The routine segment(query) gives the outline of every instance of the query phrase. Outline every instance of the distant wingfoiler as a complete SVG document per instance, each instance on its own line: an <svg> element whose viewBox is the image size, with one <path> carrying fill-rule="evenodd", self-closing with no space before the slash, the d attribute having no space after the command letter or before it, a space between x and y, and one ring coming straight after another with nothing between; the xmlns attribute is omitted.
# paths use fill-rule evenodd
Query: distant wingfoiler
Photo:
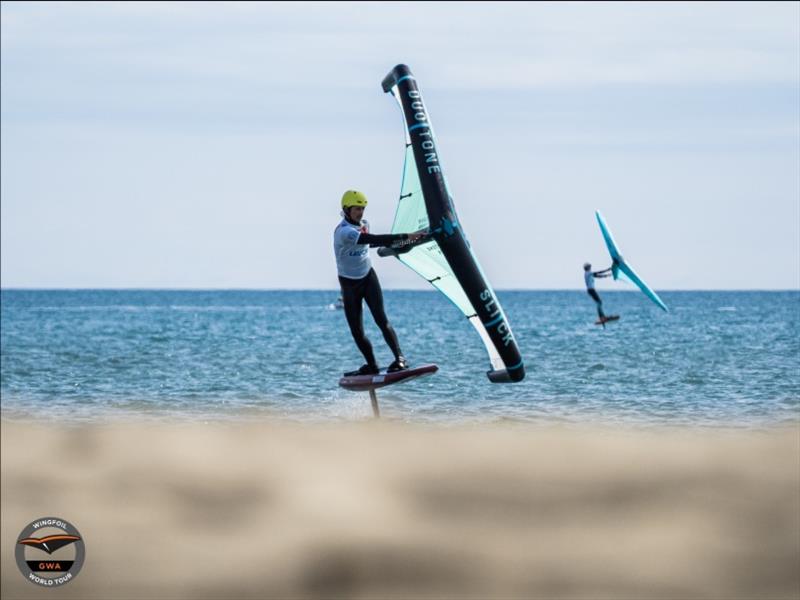
<svg viewBox="0 0 800 600"><path fill-rule="evenodd" d="M475 258L457 216L444 174L430 119L416 80L407 65L396 65L383 81L383 91L394 95L403 112L406 144L405 159L399 202L391 232L404 232L426 230L431 233L422 242L404 250L386 248L379 251L382 256L393 255L429 282L453 302L475 328L489 353L491 369L486 373L491 382L518 382L525 376L523 361L506 316L493 290Z"/></svg>

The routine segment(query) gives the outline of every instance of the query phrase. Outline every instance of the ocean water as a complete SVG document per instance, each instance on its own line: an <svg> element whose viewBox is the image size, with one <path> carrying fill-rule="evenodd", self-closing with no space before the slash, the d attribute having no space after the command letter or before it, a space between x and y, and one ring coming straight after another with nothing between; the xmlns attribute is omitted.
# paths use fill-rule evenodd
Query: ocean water
<svg viewBox="0 0 800 600"><path fill-rule="evenodd" d="M800 292L665 292L661 295L672 311L665 315L638 292L604 292L605 312L623 317L605 329L594 325L594 304L583 291L498 291L526 364L526 380L516 384L491 384L487 379L488 359L478 335L456 309L436 291L385 291L386 309L411 364L436 362L441 370L433 376L378 390L383 416L399 420L444 423L487 421L664 425L714 427L761 427L800 421ZM351 338L342 311L335 308L338 291L197 291L101 290L51 291L3 290L0 294L0 393L3 418L79 422L139 418L203 420L245 419L257 416L317 421L358 420L372 416L367 394L345 391L336 386L342 371L359 367L363 361ZM366 330L384 367L393 358L365 308Z"/></svg>

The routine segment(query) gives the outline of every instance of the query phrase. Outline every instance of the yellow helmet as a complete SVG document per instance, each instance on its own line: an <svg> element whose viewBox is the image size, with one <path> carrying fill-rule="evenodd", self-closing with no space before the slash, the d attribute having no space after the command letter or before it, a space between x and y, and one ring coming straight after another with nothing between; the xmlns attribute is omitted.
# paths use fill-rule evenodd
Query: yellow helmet
<svg viewBox="0 0 800 600"><path fill-rule="evenodd" d="M361 191L349 190L342 195L341 206L344 209L354 206L366 207L368 203L366 197Z"/></svg>

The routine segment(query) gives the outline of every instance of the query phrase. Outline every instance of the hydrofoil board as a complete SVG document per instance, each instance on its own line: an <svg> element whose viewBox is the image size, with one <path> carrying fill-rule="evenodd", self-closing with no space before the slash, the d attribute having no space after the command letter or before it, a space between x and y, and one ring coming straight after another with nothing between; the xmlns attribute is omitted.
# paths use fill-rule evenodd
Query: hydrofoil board
<svg viewBox="0 0 800 600"><path fill-rule="evenodd" d="M605 319L600 319L595 322L596 325L603 325L608 322L613 321L619 320L621 316L617 315L610 315L603 318Z"/></svg>
<svg viewBox="0 0 800 600"><path fill-rule="evenodd" d="M339 386L345 389L353 391L367 391L406 381L420 377L433 374L438 370L438 366L434 364L425 364L420 366L389 373L385 371L372 375L366 375L344 376L339 381Z"/></svg>

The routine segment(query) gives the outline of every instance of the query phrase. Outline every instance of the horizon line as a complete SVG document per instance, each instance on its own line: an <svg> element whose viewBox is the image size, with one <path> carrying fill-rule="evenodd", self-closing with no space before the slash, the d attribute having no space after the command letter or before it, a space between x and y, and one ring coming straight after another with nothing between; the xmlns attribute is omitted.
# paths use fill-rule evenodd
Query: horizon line
<svg viewBox="0 0 800 600"><path fill-rule="evenodd" d="M75 287L29 286L10 287L0 286L0 291L4 292L9 291L158 291L181 292L322 292L340 293L340 288L299 288L219 287L113 287L89 287L79 286ZM671 293L690 292L800 292L800 287L795 288L677 288L673 289L659 288L659 292ZM586 292L585 288L581 287L565 288L523 288L512 287L508 288L493 288L495 292ZM394 291L436 293L440 291L434 288L398 288L382 287L383 291ZM602 293L641 293L636 289L603 289Z"/></svg>

